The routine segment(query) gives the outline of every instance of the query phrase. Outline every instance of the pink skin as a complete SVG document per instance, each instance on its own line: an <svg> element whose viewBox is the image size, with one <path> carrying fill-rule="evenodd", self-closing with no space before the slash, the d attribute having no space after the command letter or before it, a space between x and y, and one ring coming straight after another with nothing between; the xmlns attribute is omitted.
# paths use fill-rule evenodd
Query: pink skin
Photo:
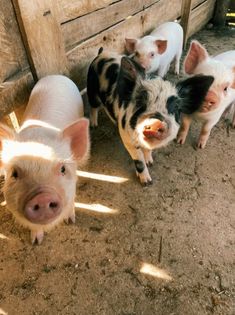
<svg viewBox="0 0 235 315"><path fill-rule="evenodd" d="M200 109L194 116L203 120L203 124L201 130L197 146L201 149L205 147L212 128L217 123L227 106L230 104L228 94L230 95L232 90L235 86L235 80L233 81L230 70L221 61L216 61L211 57L209 55L205 48L197 41L192 41L184 63L184 69L187 74L195 74L202 73L206 75L212 75L215 77L215 81L210 88ZM193 116L182 115L181 126L177 138L177 142L181 144L185 142Z"/></svg>
<svg viewBox="0 0 235 315"><path fill-rule="evenodd" d="M37 194L32 198L28 201L26 203L24 209L24 214L27 219L31 222L35 224L48 224L52 222L53 220L59 216L62 210L61 203L61 199L57 193L53 192L49 192L45 191Z"/></svg>

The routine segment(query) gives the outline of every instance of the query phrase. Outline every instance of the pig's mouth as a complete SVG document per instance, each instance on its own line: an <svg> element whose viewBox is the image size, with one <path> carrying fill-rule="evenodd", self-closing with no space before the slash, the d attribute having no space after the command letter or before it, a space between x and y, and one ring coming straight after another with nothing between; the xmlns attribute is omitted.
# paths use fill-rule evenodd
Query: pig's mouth
<svg viewBox="0 0 235 315"><path fill-rule="evenodd" d="M43 225L50 224L58 218L62 211L62 202L61 198L58 193L52 190L37 190L30 194L27 199L23 207L23 213L26 219L35 224L39 224Z"/></svg>
<svg viewBox="0 0 235 315"><path fill-rule="evenodd" d="M152 124L146 125L144 126L143 133L144 137L145 135L146 140L148 139L152 140L156 139L160 141L166 138L168 133L168 127L167 123L158 120Z"/></svg>

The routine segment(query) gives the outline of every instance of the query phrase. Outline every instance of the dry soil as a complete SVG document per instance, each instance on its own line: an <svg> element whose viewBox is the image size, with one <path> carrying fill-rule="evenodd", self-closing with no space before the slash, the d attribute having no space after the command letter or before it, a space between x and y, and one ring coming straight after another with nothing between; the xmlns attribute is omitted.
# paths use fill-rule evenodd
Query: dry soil
<svg viewBox="0 0 235 315"><path fill-rule="evenodd" d="M17 224L10 213L2 206L0 210L0 314L17 315L76 315L230 315L235 314L235 191L235 129L227 133L225 123L222 119L213 130L207 146L204 150L195 150L194 146L199 130L199 125L195 123L184 146L179 146L174 143L154 154L155 163L151 169L154 184L150 187L142 188L135 176L133 163L124 148L115 128L105 115L100 115L100 128L91 132L92 147L90 160L84 171L126 178L125 182L121 183L85 178L79 178L77 201L89 205L99 204L113 210L106 213L77 208L75 225L62 224L47 234L41 246L32 246L29 241L29 232ZM235 48L235 30L218 31L205 29L193 36L205 45L211 55ZM151 266L145 274L142 266Z"/></svg>

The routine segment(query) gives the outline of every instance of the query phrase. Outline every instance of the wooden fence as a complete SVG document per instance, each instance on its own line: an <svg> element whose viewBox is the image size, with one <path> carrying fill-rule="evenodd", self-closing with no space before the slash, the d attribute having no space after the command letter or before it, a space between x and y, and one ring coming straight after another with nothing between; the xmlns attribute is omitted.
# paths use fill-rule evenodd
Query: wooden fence
<svg viewBox="0 0 235 315"><path fill-rule="evenodd" d="M99 47L103 46L104 48L120 52L124 52L124 37L139 37L150 32L155 27L165 21L171 21L182 18L182 24L186 33L186 38L196 32L208 22L212 16L216 0L115 0L32 0L0 0L0 117L10 112L27 101L31 88L39 78L48 74L62 73L72 78L81 90L85 88L86 84L87 67L98 51Z"/></svg>

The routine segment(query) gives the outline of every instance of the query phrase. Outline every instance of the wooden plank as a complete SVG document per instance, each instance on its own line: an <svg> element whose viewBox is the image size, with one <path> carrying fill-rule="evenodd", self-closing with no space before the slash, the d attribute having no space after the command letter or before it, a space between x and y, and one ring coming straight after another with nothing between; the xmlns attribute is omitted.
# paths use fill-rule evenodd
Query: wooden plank
<svg viewBox="0 0 235 315"><path fill-rule="evenodd" d="M62 25L62 32L65 40L65 44L66 50L71 49L84 40L89 38L110 27L123 20L129 16L133 15L141 11L160 0L150 0L146 1L140 0L123 0L107 7L102 9L83 16L68 23Z"/></svg>
<svg viewBox="0 0 235 315"><path fill-rule="evenodd" d="M190 36L198 31L212 18L216 1L217 0L207 0L195 9L192 11L190 20L189 27L188 35Z"/></svg>
<svg viewBox="0 0 235 315"><path fill-rule="evenodd" d="M31 1L25 0L13 0L14 5L26 48L34 78L38 79L48 74L62 73L67 74L66 59L60 26L57 19L59 8L56 1L50 0L35 0Z"/></svg>
<svg viewBox="0 0 235 315"><path fill-rule="evenodd" d="M200 5L201 4L207 0L191 0L192 3L191 8L193 9Z"/></svg>
<svg viewBox="0 0 235 315"><path fill-rule="evenodd" d="M29 67L28 61L20 35L14 12L14 9L11 2L8 0L1 0L0 3L0 66L0 83L6 80L6 79L19 71L23 71Z"/></svg>
<svg viewBox="0 0 235 315"><path fill-rule="evenodd" d="M183 48L184 46L184 49L188 38L188 32L190 17L192 10L191 12L192 6L192 0L182 0L181 15L181 19L180 23L183 28L184 32Z"/></svg>
<svg viewBox="0 0 235 315"><path fill-rule="evenodd" d="M78 85L80 89L83 89L86 85L87 70L89 65L93 58L97 55L98 49L102 46L107 49L121 53L124 51L124 37L139 37L149 32L158 25L166 21L171 21L180 16L181 8L181 0L175 0L173 1L160 1L149 8L104 31L79 45L67 53L70 73L71 77Z"/></svg>
<svg viewBox="0 0 235 315"><path fill-rule="evenodd" d="M31 90L34 84L34 81L32 75L30 71L26 71L23 73L18 74L7 81L1 84L0 85L0 120L4 115L8 114L14 110L18 107L23 105L27 103Z"/></svg>
<svg viewBox="0 0 235 315"><path fill-rule="evenodd" d="M71 20L99 9L106 7L115 1L113 0L101 0L97 1L87 0L59 0L59 6L62 8L60 18L60 22L63 23L69 20Z"/></svg>

